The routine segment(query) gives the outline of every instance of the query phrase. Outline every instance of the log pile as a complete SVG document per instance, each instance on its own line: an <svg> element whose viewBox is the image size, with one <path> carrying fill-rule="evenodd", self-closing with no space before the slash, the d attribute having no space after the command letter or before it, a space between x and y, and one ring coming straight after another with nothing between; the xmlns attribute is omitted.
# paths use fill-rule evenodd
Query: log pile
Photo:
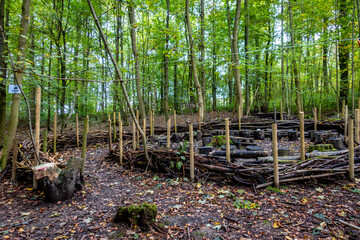
<svg viewBox="0 0 360 240"><path fill-rule="evenodd" d="M260 156L258 160L243 159L242 164L229 163L225 161L220 161L210 156L206 156L195 155L195 177L199 179L210 179L214 181L219 181L244 185L252 186L256 189L267 187L273 184L273 166L271 158L261 158ZM279 161L280 184L290 182L321 178L332 180L346 177L348 173L348 150L337 151L336 155L333 154L310 157L304 161L296 160L285 160ZM125 152L124 159L124 164L128 167L146 169L150 169L155 172L164 173L169 177L189 177L189 154L165 149L149 149L149 153L151 160L150 164L146 161L141 151L136 151L130 150ZM355 158L355 173L360 174L360 158ZM119 158L118 153L113 152L106 158L117 162ZM360 154L360 146L355 149L355 156Z"/></svg>

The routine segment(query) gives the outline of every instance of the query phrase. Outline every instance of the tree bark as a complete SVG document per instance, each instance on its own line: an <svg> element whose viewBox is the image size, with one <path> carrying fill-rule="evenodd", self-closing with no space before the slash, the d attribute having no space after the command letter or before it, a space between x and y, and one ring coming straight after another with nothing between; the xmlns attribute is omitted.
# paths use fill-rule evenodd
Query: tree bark
<svg viewBox="0 0 360 240"><path fill-rule="evenodd" d="M165 83L164 88L164 104L165 120L167 121L169 117L169 109L168 111L169 105L169 70L168 63L169 57L168 59L169 49L169 30L170 8L170 0L166 0L167 9L166 18L166 25L165 44L164 63L164 79Z"/></svg>
<svg viewBox="0 0 360 240"><path fill-rule="evenodd" d="M301 101L301 84L298 71L296 57L295 58L296 53L295 42L295 35L293 25L292 6L292 0L289 0L289 15L291 44L293 48L292 64L294 81L295 81L296 95L296 102L297 112L300 112L302 108Z"/></svg>
<svg viewBox="0 0 360 240"><path fill-rule="evenodd" d="M20 30L18 42L18 51L19 49L17 61L20 62L17 67L19 69L25 69L25 53L27 40L27 36L29 25L30 14L31 0L23 0L20 26ZM11 111L9 120L8 133L8 140L7 149L12 149L13 141L15 137L18 123L20 100L21 94L13 94L12 97ZM23 75L24 73L20 71L14 74L15 81L18 85L22 85Z"/></svg>
<svg viewBox="0 0 360 240"><path fill-rule="evenodd" d="M347 15L349 10L347 5L347 1L345 0L340 0L339 3L339 17L340 33L340 37L341 41L339 43L339 57L340 79L340 101L345 100L346 104L347 102L348 95L349 89L349 70L348 61L349 63L350 48L347 40L349 37L348 20Z"/></svg>
<svg viewBox="0 0 360 240"><path fill-rule="evenodd" d="M205 105L203 99L203 95L201 86L198 79L197 67L197 63L195 55L194 44L192 36L192 29L190 20L189 9L189 0L185 0L185 20L187 28L188 35L190 48L191 63L194 83L196 90L198 99L199 111L199 120L203 122L205 111Z"/></svg>
<svg viewBox="0 0 360 240"><path fill-rule="evenodd" d="M202 88L202 93L204 105L204 109L205 108L206 102L206 87L205 68L205 17L204 19L205 0L201 0L200 3L200 80Z"/></svg>
<svg viewBox="0 0 360 240"><path fill-rule="evenodd" d="M239 58L238 41L239 24L240 20L241 6L241 0L237 0L236 2L235 19L233 26L233 31L231 39L232 60L235 82L236 99L235 104L235 111L238 111L239 108L236 106L240 105L240 111L244 112L243 111L243 99L241 85L240 64ZM231 32L231 25L230 21L229 10L228 11L228 20L229 32ZM227 6L229 6L228 0L227 2Z"/></svg>
<svg viewBox="0 0 360 240"><path fill-rule="evenodd" d="M136 86L137 96L139 105L140 119L141 120L145 118L146 117L144 104L141 92L141 82L140 67L139 63L137 47L136 42L136 30L135 13L134 6L132 6L136 3L133 1L129 1L128 12L130 24L131 28L130 29L132 48L132 50L135 62L135 68Z"/></svg>
<svg viewBox="0 0 360 240"><path fill-rule="evenodd" d="M7 76L7 70L6 72L7 65L5 61L5 53L6 49L5 46L6 42L4 40L3 36L6 36L5 31L5 0L0 0L0 26L4 34L0 33L0 79L1 77L0 86L0 146L2 146L2 144L4 136L6 120L6 97L7 93L6 88L6 82L5 80Z"/></svg>
<svg viewBox="0 0 360 240"><path fill-rule="evenodd" d="M249 57L250 57L248 52L249 50L249 17L248 0L246 0L244 1L245 21L244 31L245 49L245 109L247 113L249 111L250 99L250 92L249 73Z"/></svg>

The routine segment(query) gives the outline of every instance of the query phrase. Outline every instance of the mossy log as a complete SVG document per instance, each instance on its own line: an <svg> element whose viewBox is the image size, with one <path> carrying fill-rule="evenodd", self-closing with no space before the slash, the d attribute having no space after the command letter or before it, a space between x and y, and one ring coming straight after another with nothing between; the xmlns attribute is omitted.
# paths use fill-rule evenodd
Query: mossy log
<svg viewBox="0 0 360 240"><path fill-rule="evenodd" d="M138 205L140 204L133 204L129 206L125 207L122 206L118 208L118 209L113 221L116 223L123 222L121 223L126 223L133 228L135 225L145 229L148 229L155 221L157 214L157 206L154 204L149 204L145 202L145 203Z"/></svg>

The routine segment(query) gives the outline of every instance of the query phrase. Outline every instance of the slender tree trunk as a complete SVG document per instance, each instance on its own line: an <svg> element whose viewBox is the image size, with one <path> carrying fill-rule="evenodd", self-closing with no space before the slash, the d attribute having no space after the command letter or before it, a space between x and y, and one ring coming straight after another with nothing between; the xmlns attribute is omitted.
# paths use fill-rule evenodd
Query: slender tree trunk
<svg viewBox="0 0 360 240"><path fill-rule="evenodd" d="M293 48L292 64L294 81L295 81L296 95L296 101L297 113L301 111L302 108L301 103L301 84L300 80L299 75L296 58L295 37L294 29L293 27L292 8L292 0L289 0L289 14L290 30L291 44Z"/></svg>
<svg viewBox="0 0 360 240"><path fill-rule="evenodd" d="M204 19L205 0L200 0L200 80L202 88L202 93L204 105L204 107L205 109L206 103L206 87L205 68L205 17ZM204 110L204 114L205 114L205 110Z"/></svg>
<svg viewBox="0 0 360 240"><path fill-rule="evenodd" d="M145 109L143 100L141 92L141 82L140 67L139 63L137 47L136 42L136 33L135 24L136 26L135 17L135 13L134 6L135 2L134 1L130 1L129 3L128 10L129 19L131 27L130 29L132 48L132 50L135 62L135 68L136 86L137 96L139 105L139 109L140 117L141 120L145 118Z"/></svg>
<svg viewBox="0 0 360 240"><path fill-rule="evenodd" d="M340 78L340 101L345 100L346 103L348 99L349 85L349 70L348 61L349 63L350 48L347 40L349 37L348 20L347 16L348 12L347 0L340 0L339 3L339 16L340 32L341 40L343 40L339 42L339 56Z"/></svg>
<svg viewBox="0 0 360 240"><path fill-rule="evenodd" d="M5 0L0 0L0 26L3 32L0 32L0 77L3 81L0 81L0 146L2 146L3 139L5 130L6 118L6 97L7 93L6 88L6 81L3 79L6 79L7 75L7 70L6 72L7 64L5 61L5 53L6 49L5 45L6 43L4 40L3 36L6 36L5 29Z"/></svg>
<svg viewBox="0 0 360 240"><path fill-rule="evenodd" d="M239 108L236 106L240 105L240 111L243 111L243 99L241 85L240 64L239 58L238 41L239 24L240 20L241 6L241 0L237 0L236 2L235 19L233 26L233 33L231 39L231 43L232 57L233 67L235 82L236 100L235 103L235 111L238 111ZM229 10L228 13L228 25L231 26L230 21ZM229 9L229 5L227 0L227 6ZM228 30L231 32L231 29Z"/></svg>
<svg viewBox="0 0 360 240"><path fill-rule="evenodd" d="M284 36L284 4L283 0L281 0L281 77L282 95L282 106L286 107L285 106L286 98L286 90L284 74Z"/></svg>
<svg viewBox="0 0 360 240"><path fill-rule="evenodd" d="M245 109L247 113L249 111L250 99L250 92L249 73L249 57L250 57L248 52L249 50L249 15L248 0L245 0L244 2L245 22L245 32L244 36L245 44Z"/></svg>
<svg viewBox="0 0 360 240"><path fill-rule="evenodd" d="M189 9L189 0L185 0L185 20L186 22L188 35L190 47L191 63L193 74L193 79L197 94L199 107L199 115L200 121L203 121L205 112L205 105L203 99L203 95L201 86L198 79L197 68L197 63L195 55L194 44L192 36L192 29L190 20Z"/></svg>
<svg viewBox="0 0 360 240"><path fill-rule="evenodd" d="M323 19L324 23L323 30L323 34L324 42L322 50L323 50L322 55L322 59L323 81L323 86L326 93L328 92L329 81L328 78L328 65L327 67L328 61L328 44L326 43L328 40L328 19L326 18Z"/></svg>
<svg viewBox="0 0 360 240"><path fill-rule="evenodd" d="M168 112L169 102L169 78L168 74L169 70L168 64L169 38L169 33L168 35L169 29L170 9L170 0L166 0L167 7L166 20L166 28L167 30L165 38L165 45L164 64L164 79L165 83L164 88L164 106L165 116L165 120L168 120L169 116L169 110Z"/></svg>
<svg viewBox="0 0 360 240"><path fill-rule="evenodd" d="M217 95L216 80L216 41L216 33L215 14L216 13L214 0L213 1L213 14L212 23L213 47L213 54L212 52L213 57L212 78L212 110L215 111L216 111L216 107L217 103L216 99Z"/></svg>
<svg viewBox="0 0 360 240"><path fill-rule="evenodd" d="M25 68L25 53L27 40L27 36L29 25L30 14L31 0L23 0L20 26L18 44L18 57L17 59L19 63L18 66L21 70ZM13 94L12 97L11 111L9 120L8 133L7 142L8 140L7 149L12 149L13 141L14 140L17 128L19 114L20 100L21 94ZM23 72L19 72L14 75L15 81L18 85L22 85L23 76Z"/></svg>
<svg viewBox="0 0 360 240"><path fill-rule="evenodd" d="M178 102L178 93L179 89L178 85L177 70L177 66L178 68L177 62L174 62L174 109L177 110L179 109ZM175 52L177 52L177 44L176 42Z"/></svg>

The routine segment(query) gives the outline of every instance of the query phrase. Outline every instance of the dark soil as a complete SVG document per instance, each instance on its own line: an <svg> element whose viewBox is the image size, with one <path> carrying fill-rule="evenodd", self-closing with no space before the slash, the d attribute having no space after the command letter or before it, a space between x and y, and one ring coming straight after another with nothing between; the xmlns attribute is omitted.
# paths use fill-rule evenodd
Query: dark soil
<svg viewBox="0 0 360 240"><path fill-rule="evenodd" d="M228 186L211 182L190 183L187 179L167 179L161 176L134 170L125 170L116 163L104 161L108 151L106 147L94 147L88 150L86 170L86 185L71 199L53 204L45 203L43 194L39 191L34 191L29 184L20 183L14 186L5 176L0 187L0 235L4 239L106 239L110 238L119 239L194 239L268 239L357 239L360 232L339 222L341 220L359 226L360 222L360 183L350 184L344 180L330 183L310 181L300 184L288 185L280 190L269 188L255 194L251 189L235 186ZM126 225L112 223L118 206L145 201L158 205L157 228L143 232L139 228L131 229ZM71 154L78 156L81 151L73 150Z"/></svg>

